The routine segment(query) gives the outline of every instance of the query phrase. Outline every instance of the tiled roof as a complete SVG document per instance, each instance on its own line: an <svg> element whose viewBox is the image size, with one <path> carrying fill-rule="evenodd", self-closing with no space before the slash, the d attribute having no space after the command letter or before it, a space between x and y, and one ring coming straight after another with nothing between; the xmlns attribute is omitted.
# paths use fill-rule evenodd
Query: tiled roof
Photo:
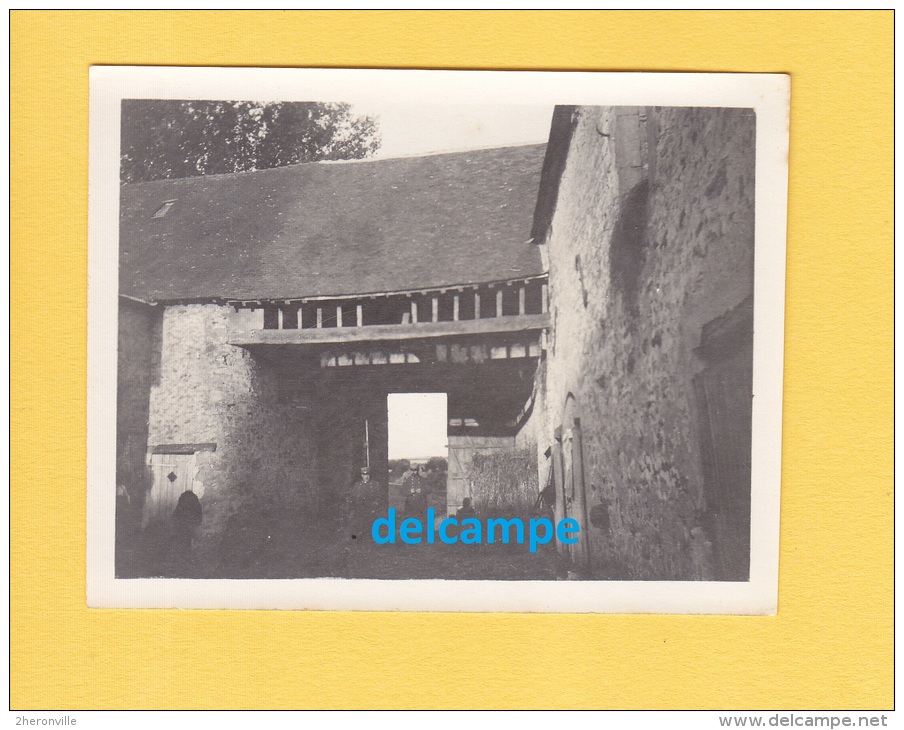
<svg viewBox="0 0 904 730"><path fill-rule="evenodd" d="M387 292L510 279L543 273L539 253L529 240L545 144L438 154L428 156L342 163L310 163L254 172L122 185L120 232L120 293L155 301L216 298L267 299Z"/></svg>

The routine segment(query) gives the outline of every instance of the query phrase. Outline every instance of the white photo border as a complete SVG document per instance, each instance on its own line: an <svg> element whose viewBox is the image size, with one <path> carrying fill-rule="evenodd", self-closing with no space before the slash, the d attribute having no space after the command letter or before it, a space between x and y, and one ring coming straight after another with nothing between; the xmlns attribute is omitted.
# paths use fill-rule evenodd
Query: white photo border
<svg viewBox="0 0 904 730"><path fill-rule="evenodd" d="M728 614L769 615L777 612L778 593L785 259L787 213L790 76L775 74L633 73L149 67L96 67L90 71L89 161L87 552L87 604L96 608L289 609L387 611ZM371 580L322 578L289 580L119 579L114 577L115 492L120 108L124 98L332 101L393 104L548 105L719 107L753 108L757 116L756 130L754 372L750 578L748 582Z"/></svg>

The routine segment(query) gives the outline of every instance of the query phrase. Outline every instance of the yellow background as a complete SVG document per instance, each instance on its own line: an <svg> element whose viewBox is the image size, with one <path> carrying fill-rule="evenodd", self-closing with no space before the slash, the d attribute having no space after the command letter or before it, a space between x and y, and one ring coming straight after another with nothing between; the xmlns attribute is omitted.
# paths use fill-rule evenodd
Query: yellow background
<svg viewBox="0 0 904 730"><path fill-rule="evenodd" d="M892 426L892 127L893 12L435 12L71 12L15 11L11 12L12 414L11 554L11 707L16 709L163 708L461 707L890 709L893 703ZM792 75L790 217L788 238L780 591L776 617L389 614L289 612L88 610L85 605L85 458L87 159L88 69L93 64L786 72Z"/></svg>

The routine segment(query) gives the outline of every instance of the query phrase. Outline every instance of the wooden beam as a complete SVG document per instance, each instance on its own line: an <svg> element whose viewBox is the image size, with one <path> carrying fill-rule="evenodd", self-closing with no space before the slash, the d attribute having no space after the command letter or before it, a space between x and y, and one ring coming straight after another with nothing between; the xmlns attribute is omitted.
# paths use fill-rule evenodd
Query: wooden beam
<svg viewBox="0 0 904 730"><path fill-rule="evenodd" d="M411 303L411 322L416 325L418 321L418 309L416 301L412 300Z"/></svg>
<svg viewBox="0 0 904 730"><path fill-rule="evenodd" d="M439 302L438 298L435 295L432 299L432 322L438 322Z"/></svg>
<svg viewBox="0 0 904 730"><path fill-rule="evenodd" d="M359 303L356 308L356 327L363 327L363 305Z"/></svg>
<svg viewBox="0 0 904 730"><path fill-rule="evenodd" d="M459 321L460 305L460 299L459 294L455 293L453 300L453 321Z"/></svg>
<svg viewBox="0 0 904 730"><path fill-rule="evenodd" d="M277 329L284 329L284 313L282 307L277 307Z"/></svg>
<svg viewBox="0 0 904 730"><path fill-rule="evenodd" d="M541 289L541 313L548 313L549 303L548 288L548 284L544 283Z"/></svg>
<svg viewBox="0 0 904 730"><path fill-rule="evenodd" d="M336 327L339 328L343 327L343 316L342 305L340 304L336 306Z"/></svg>
<svg viewBox="0 0 904 730"><path fill-rule="evenodd" d="M496 317L503 317L503 301L504 291L502 288L498 288L496 294Z"/></svg>
<svg viewBox="0 0 904 730"><path fill-rule="evenodd" d="M524 315L526 311L526 289L524 285L521 285L518 290L518 315Z"/></svg>
<svg viewBox="0 0 904 730"><path fill-rule="evenodd" d="M297 310L297 329L302 329L303 325L303 308L300 304Z"/></svg>
<svg viewBox="0 0 904 730"><path fill-rule="evenodd" d="M321 307L317 307L316 312L316 328L321 329L323 326L323 311Z"/></svg>
<svg viewBox="0 0 904 730"><path fill-rule="evenodd" d="M237 332L229 344L240 345L272 345L337 343L350 342L381 342L465 335L483 335L496 333L537 331L549 326L549 315L526 315L476 320L460 320L456 322L430 322L407 325L375 325L358 328L328 328L297 330L253 330L246 332Z"/></svg>
<svg viewBox="0 0 904 730"><path fill-rule="evenodd" d="M479 291L475 289L474 296L474 319L478 321L481 317L480 306L480 296Z"/></svg>

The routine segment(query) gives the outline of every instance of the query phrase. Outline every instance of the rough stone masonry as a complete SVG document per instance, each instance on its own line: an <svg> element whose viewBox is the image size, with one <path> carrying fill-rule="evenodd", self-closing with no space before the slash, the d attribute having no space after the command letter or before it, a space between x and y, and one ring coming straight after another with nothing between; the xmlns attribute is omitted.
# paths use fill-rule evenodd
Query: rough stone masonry
<svg viewBox="0 0 904 730"><path fill-rule="evenodd" d="M545 395L539 448L541 469L556 426L570 427L573 417L579 417L584 439L584 476L588 513L592 510L598 524L589 526L589 572L594 578L635 580L746 579L744 564L732 576L720 575L720 551L743 551L743 543L732 545L731 531L708 518L699 407L692 382L704 365L697 353L704 326L749 299L753 293L755 119L751 110L666 108L644 109L581 107L573 110L572 134L547 241L552 328L546 366Z"/></svg>

